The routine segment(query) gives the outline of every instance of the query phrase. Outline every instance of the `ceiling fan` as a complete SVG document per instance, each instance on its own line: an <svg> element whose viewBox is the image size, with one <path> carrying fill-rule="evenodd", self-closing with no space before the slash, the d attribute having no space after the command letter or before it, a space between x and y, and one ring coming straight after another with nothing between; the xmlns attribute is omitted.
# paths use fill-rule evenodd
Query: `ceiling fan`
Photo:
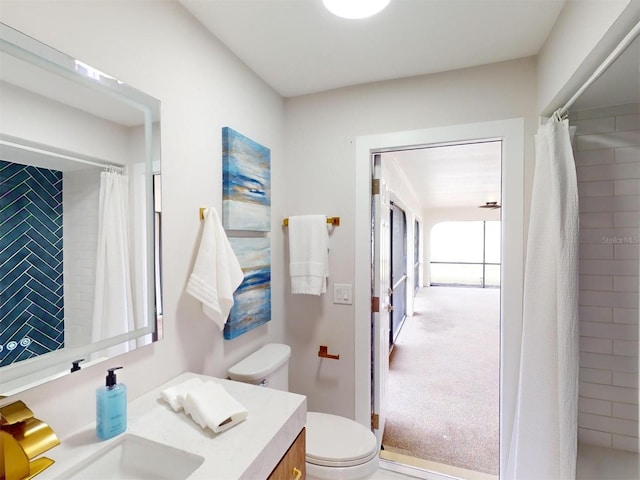
<svg viewBox="0 0 640 480"><path fill-rule="evenodd" d="M491 202L487 202L483 205L479 206L479 208L496 209L502 208L500 207L502 206L497 203L499 202L493 201Z"/></svg>

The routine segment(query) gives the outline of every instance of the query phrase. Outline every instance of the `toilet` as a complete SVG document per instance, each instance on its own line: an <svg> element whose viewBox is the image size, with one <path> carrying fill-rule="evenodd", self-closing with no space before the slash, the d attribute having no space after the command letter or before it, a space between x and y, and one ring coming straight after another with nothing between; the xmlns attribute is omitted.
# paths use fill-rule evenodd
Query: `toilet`
<svg viewBox="0 0 640 480"><path fill-rule="evenodd" d="M308 412L306 424L306 478L310 480L362 480L370 478L377 470L379 462L377 440L374 434L364 426L348 418L317 412ZM286 344L268 344L227 370L229 378L238 381L288 391L288 367L291 348Z"/></svg>

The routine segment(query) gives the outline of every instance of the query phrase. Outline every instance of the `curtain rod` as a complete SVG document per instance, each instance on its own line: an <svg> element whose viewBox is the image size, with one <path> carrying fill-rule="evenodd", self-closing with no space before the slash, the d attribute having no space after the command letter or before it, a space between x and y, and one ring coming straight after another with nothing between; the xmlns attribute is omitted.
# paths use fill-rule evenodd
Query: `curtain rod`
<svg viewBox="0 0 640 480"><path fill-rule="evenodd" d="M12 147L31 152L37 153L62 159L81 163L103 168L113 168L121 170L125 168L125 165L90 160L64 154L49 150L43 149L1 139L0 140L0 144L5 146Z"/></svg>
<svg viewBox="0 0 640 480"><path fill-rule="evenodd" d="M567 103L556 112L561 116L565 115L568 110L583 93L602 75L635 40L640 34L640 22L638 22L622 40L605 60L567 102Z"/></svg>

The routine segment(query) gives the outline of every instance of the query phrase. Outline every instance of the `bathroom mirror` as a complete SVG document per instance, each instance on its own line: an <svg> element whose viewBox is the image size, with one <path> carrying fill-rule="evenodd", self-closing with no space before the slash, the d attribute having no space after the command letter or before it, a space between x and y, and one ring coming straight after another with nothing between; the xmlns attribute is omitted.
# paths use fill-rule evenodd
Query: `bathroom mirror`
<svg viewBox="0 0 640 480"><path fill-rule="evenodd" d="M0 23L0 396L8 396L75 371L75 360L80 368L144 346L161 338L160 223L160 101L86 64Z"/></svg>

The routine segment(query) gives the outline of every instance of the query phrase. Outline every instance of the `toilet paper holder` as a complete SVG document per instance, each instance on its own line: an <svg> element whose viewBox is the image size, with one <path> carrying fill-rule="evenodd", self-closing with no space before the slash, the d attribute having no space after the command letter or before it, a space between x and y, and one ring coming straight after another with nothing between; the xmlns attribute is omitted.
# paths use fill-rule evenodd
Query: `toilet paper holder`
<svg viewBox="0 0 640 480"><path fill-rule="evenodd" d="M329 354L328 352L328 348L327 346L321 345L319 348L318 355L319 357L324 358L339 360L340 356L340 355Z"/></svg>

